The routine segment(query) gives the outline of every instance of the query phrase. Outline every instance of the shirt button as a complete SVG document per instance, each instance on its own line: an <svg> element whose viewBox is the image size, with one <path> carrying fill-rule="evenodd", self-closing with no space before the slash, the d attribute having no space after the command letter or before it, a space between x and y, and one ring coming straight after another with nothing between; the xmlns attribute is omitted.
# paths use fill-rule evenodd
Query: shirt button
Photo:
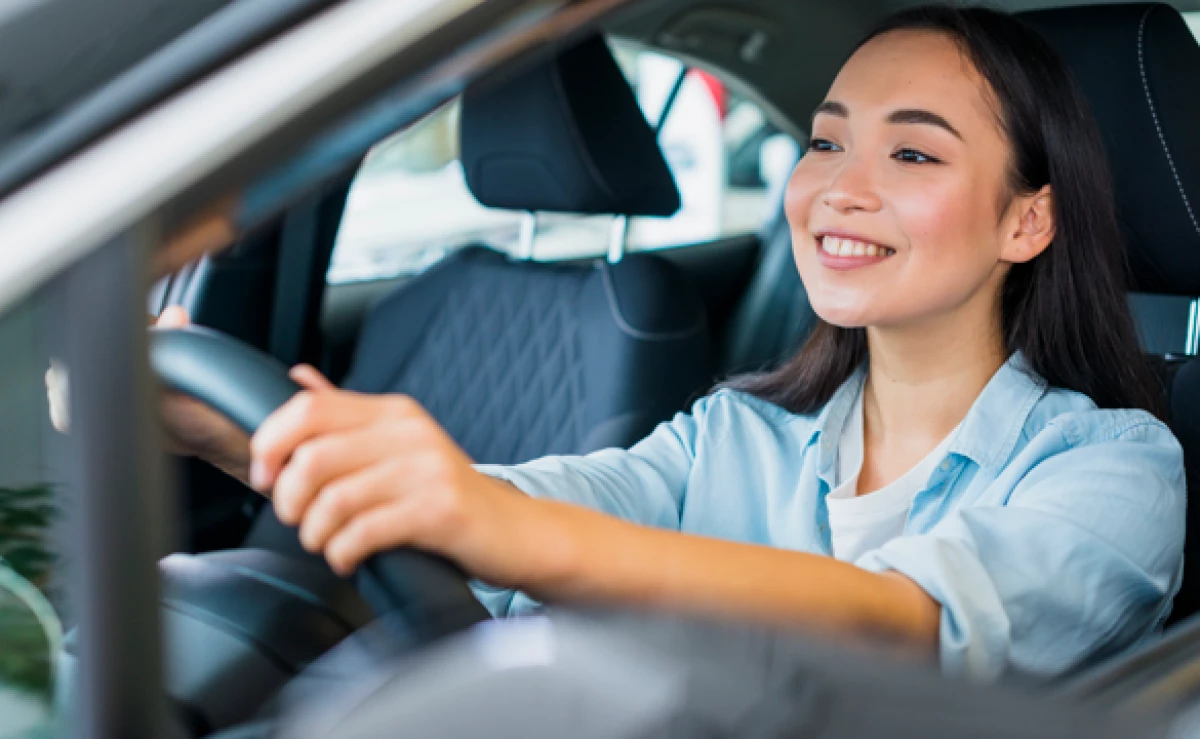
<svg viewBox="0 0 1200 739"><path fill-rule="evenodd" d="M944 471L948 471L951 467L951 463L948 458L941 463L940 468Z"/></svg>

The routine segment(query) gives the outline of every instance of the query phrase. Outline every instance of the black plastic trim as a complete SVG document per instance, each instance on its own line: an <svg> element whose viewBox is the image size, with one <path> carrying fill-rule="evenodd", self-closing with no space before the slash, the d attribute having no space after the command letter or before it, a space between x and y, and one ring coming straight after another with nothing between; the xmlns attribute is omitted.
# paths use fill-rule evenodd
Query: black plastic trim
<svg viewBox="0 0 1200 739"><path fill-rule="evenodd" d="M178 38L85 98L35 134L7 149L0 163L0 198L4 197L46 169L59 162L208 73L333 3L335 0L274 0L247 2L243 0L220 9Z"/></svg>

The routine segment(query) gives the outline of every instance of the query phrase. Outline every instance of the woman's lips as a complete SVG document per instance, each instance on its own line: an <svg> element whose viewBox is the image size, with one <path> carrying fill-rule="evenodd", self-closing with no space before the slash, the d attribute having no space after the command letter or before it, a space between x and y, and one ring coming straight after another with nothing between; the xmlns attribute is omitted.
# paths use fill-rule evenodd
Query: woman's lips
<svg viewBox="0 0 1200 739"><path fill-rule="evenodd" d="M828 268L838 270L848 270L878 264L896 253L893 249L862 240L831 234L818 235L816 239L819 258L822 264Z"/></svg>

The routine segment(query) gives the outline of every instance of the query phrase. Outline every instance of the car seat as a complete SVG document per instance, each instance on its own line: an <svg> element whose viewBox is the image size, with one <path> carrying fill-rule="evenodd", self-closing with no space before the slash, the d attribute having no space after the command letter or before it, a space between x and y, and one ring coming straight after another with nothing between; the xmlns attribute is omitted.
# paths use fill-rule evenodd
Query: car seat
<svg viewBox="0 0 1200 739"><path fill-rule="evenodd" d="M1118 216L1126 231L1133 290L1145 296L1165 296L1166 305L1188 305L1188 301L1169 300L1170 296L1200 297L1200 97L1196 93L1195 76L1200 70L1200 48L1179 12L1164 4L1128 4L1057 9L1026 13L1022 17L1035 26L1067 61L1088 98L1102 132L1114 175ZM1166 389L1170 425L1184 448L1189 497L1200 481L1200 364L1194 361L1197 327L1192 309L1191 332L1174 352L1156 351L1151 354ZM1189 504L1184 582L1170 618L1176 622L1200 609L1200 575L1189 575L1200 568L1200 514ZM1145 324L1168 319L1161 311L1147 311L1138 317L1144 342L1152 327Z"/></svg>
<svg viewBox="0 0 1200 739"><path fill-rule="evenodd" d="M366 393L404 392L418 399L478 463L513 464L548 454L573 454L632 444L713 381L705 314L699 298L681 272L649 253L573 264L551 264L512 260L480 246L456 253L379 301L367 315L344 387ZM479 203L495 208L571 213L668 216L680 208L680 196L653 133L603 39L597 36L518 76L468 89L462 100L461 157L467 184Z"/></svg>
<svg viewBox="0 0 1200 739"><path fill-rule="evenodd" d="M613 258L554 264L512 259L478 245L460 250L379 300L366 316L344 388L371 393L406 393L419 400L477 463L512 464L551 454L582 454L608 447L630 446L710 386L716 376L702 300L682 273L663 259L648 253ZM596 36L516 74L475 84L463 95L461 113L461 160L469 190L485 206L535 212L612 215L618 217L672 215L680 206L680 194L650 126L602 37ZM263 546L265 540L294 539L294 534L263 533L280 527L268 512L255 525L246 544Z"/></svg>

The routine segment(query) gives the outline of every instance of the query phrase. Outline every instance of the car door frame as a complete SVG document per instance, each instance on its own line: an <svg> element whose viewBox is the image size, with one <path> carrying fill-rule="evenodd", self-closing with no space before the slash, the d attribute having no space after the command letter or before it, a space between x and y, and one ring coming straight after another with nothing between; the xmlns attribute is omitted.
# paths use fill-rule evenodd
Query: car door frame
<svg viewBox="0 0 1200 739"><path fill-rule="evenodd" d="M43 285L61 291L64 331L59 349L69 367L79 367L70 385L74 466L72 477L85 501L80 518L81 563L74 580L80 596L79 659L67 680L78 688L69 715L73 731L91 737L161 737L169 724L161 691L163 673L156 560L166 550L168 515L150 372L146 359L146 266L164 273L232 240L233 235L276 217L330 177L349 170L386 128L398 128L460 90L473 74L551 44L618 6L622 0L576 3L523 0L423 0L400 4L382 0L348 0L305 19L280 36L213 70L203 79L121 124L61 164L26 179L23 186L0 199L0 242L25 246L0 252L0 310L6 310ZM72 207L72 218L61 218L64 202Z"/></svg>

